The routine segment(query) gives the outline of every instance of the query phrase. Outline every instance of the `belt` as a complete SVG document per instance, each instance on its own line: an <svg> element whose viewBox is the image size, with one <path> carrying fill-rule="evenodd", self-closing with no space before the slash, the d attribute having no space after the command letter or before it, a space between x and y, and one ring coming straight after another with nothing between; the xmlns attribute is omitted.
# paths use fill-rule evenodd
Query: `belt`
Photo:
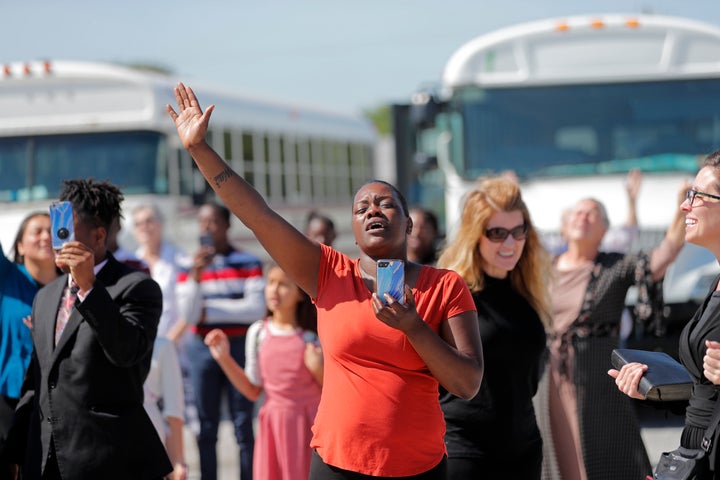
<svg viewBox="0 0 720 480"><path fill-rule="evenodd" d="M250 326L219 326L215 327L211 326L203 326L196 326L192 328L193 333L197 335L202 337L206 336L209 332L213 330L218 329L224 332L228 337L237 336L245 336Z"/></svg>

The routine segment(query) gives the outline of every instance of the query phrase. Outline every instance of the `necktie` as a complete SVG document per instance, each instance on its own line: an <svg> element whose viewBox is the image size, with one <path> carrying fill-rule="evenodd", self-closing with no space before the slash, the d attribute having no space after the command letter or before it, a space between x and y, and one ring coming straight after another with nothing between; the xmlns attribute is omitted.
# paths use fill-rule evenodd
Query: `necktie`
<svg viewBox="0 0 720 480"><path fill-rule="evenodd" d="M70 286L65 288L56 320L55 333L55 345L57 345L66 325L75 302L79 288L75 282L73 281Z"/></svg>

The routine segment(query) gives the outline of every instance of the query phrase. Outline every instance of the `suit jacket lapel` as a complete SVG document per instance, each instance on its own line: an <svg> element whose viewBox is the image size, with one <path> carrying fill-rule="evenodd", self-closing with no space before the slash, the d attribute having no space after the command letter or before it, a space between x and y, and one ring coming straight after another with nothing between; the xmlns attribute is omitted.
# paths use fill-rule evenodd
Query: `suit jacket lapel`
<svg viewBox="0 0 720 480"><path fill-rule="evenodd" d="M34 327L36 339L36 348L44 349L47 355L42 355L42 358L51 358L51 354L55 348L54 342L55 330L55 326L57 315L64 289L68 282L68 275L62 275L59 279L45 287L47 290L47 301L42 305L38 305L39 309L33 321L37 323Z"/></svg>
<svg viewBox="0 0 720 480"><path fill-rule="evenodd" d="M69 318L67 324L53 353L53 362L59 353L64 347L75 332L81 325L83 318L77 308L73 308ZM114 283L118 275L119 262L108 252L108 261L98 273L96 277L96 281L104 285L110 285ZM52 347L54 341L54 329L53 327L50 342ZM65 277L65 285L67 284L67 277ZM59 294L62 297L62 288Z"/></svg>

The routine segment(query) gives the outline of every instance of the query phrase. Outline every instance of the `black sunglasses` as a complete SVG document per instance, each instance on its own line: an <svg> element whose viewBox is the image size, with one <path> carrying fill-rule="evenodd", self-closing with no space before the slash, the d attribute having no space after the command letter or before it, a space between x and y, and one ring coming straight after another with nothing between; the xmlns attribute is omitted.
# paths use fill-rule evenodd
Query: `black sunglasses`
<svg viewBox="0 0 720 480"><path fill-rule="evenodd" d="M692 207L696 196L706 197L715 199L720 201L720 196L698 191L693 189L689 189L686 193L686 199Z"/></svg>
<svg viewBox="0 0 720 480"><path fill-rule="evenodd" d="M528 224L522 224L511 229L507 229L502 227L498 227L490 228L485 231L485 235L489 241L497 243L504 242L510 234L517 241L523 240L527 237L528 229Z"/></svg>

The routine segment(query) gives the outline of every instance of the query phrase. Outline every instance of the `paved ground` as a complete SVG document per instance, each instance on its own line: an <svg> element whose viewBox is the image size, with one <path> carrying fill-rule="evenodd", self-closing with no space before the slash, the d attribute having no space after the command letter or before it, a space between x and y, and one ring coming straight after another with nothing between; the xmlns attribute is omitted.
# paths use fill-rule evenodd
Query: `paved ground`
<svg viewBox="0 0 720 480"><path fill-rule="evenodd" d="M240 478L238 462L239 463L237 444L235 442L232 424L228 419L221 422L217 452L218 452L218 480L237 480ZM199 460L194 434L187 428L185 428L184 443L186 459L189 469L188 480L200 480Z"/></svg>
<svg viewBox="0 0 720 480"><path fill-rule="evenodd" d="M663 410L640 407L638 411L642 427L641 433L647 449L651 464L655 466L662 452L675 449L679 444L683 420L682 416L670 414ZM238 456L231 423L226 420L221 423L218 446L218 463L219 473L218 480L239 480ZM187 427L185 433L185 446L186 460L189 466L190 472L188 480L200 480L197 450L194 437Z"/></svg>

